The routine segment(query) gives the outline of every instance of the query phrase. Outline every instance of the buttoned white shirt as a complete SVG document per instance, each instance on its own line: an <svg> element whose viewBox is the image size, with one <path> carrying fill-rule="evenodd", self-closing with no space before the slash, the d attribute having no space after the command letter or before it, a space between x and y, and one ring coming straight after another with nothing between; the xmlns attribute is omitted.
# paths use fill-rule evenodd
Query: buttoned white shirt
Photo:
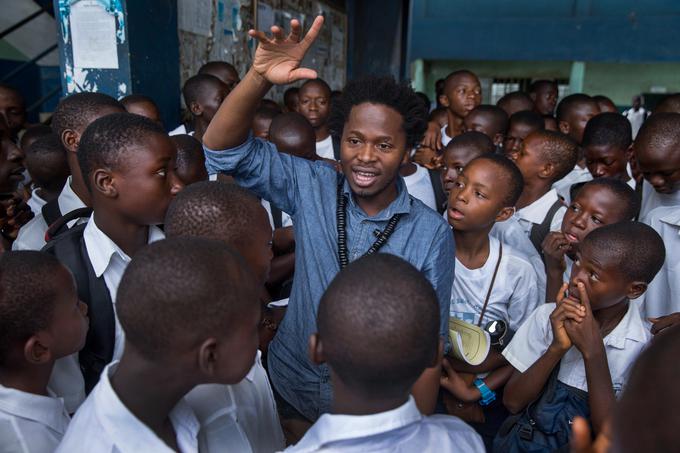
<svg viewBox="0 0 680 453"><path fill-rule="evenodd" d="M628 310L620 322L603 340L614 391L618 395L625 386L632 367L637 357L651 338L650 327L641 317L637 303L633 300L629 302ZM514 368L523 373L533 365L547 350L553 339L553 333L549 317L556 307L555 303L547 303L538 307L519 329L503 352L504 356ZM585 365L582 353L573 345L561 360L558 380L568 385L588 392Z"/></svg>
<svg viewBox="0 0 680 453"><path fill-rule="evenodd" d="M552 188L556 190L559 197L561 197L568 205L570 202L570 190L571 186L578 183L591 181L593 177L588 168L581 168L580 166L576 165L573 170L560 180L553 184Z"/></svg>
<svg viewBox="0 0 680 453"><path fill-rule="evenodd" d="M639 218L642 222L650 224L646 220L646 218L651 211L660 207L670 207L672 206L680 209L680 190L669 194L658 193L647 180L643 180L642 185L642 200Z"/></svg>
<svg viewBox="0 0 680 453"><path fill-rule="evenodd" d="M41 212L23 226L19 231L17 238L12 245L12 250L41 250L45 245L45 233L47 232L48 226ZM82 201L76 194L71 187L72 177L69 176L58 198L58 203L60 211L64 215L74 210L86 207ZM74 219L67 224L70 229L75 223L83 223L85 219Z"/></svg>
<svg viewBox="0 0 680 453"><path fill-rule="evenodd" d="M54 451L66 432L70 419L62 400L48 390L49 396L32 394L0 385L0 451L4 453L29 453L50 452Z"/></svg>
<svg viewBox="0 0 680 453"><path fill-rule="evenodd" d="M643 307L643 313L645 317L659 317L680 311L680 206L675 207L662 207L652 210L647 217L646 222L659 233L663 240L666 251L665 263L649 286L646 292Z"/></svg>
<svg viewBox="0 0 680 453"><path fill-rule="evenodd" d="M448 144L452 139L446 132L446 130L448 126L448 124L447 124L441 127L441 140L443 147L446 147Z"/></svg>
<svg viewBox="0 0 680 453"><path fill-rule="evenodd" d="M27 200L27 204L31 209L35 216L41 214L42 207L47 203L38 193L39 188L34 188L31 193L31 197Z"/></svg>
<svg viewBox="0 0 680 453"><path fill-rule="evenodd" d="M166 444L149 428L138 419L122 402L111 386L110 378L115 372L119 362L111 362L104 370L99 381L74 417L57 451L63 453L88 453L92 452L103 453L144 453L148 452L169 453L174 451ZM175 431L177 444L182 453L199 452L199 423L193 412L182 398L168 415Z"/></svg>
<svg viewBox="0 0 680 453"><path fill-rule="evenodd" d="M232 451L262 453L269 453L283 449L286 445L272 390L266 373L261 362L261 352L258 351L255 362L247 376L239 383L235 385L207 384L197 386L184 397L186 401L195 413L201 425L201 438L205 440L206 449L202 452L217 452L224 451L224 446L228 445Z"/></svg>
<svg viewBox="0 0 680 453"><path fill-rule="evenodd" d="M95 274L98 278L103 276L114 306L115 320L115 340L113 357L114 361L121 358L124 346L124 333L115 310L117 290L125 270L131 259L128 255L103 232L96 224L94 216L91 216L83 233L84 243ZM165 238L164 232L155 226L149 226L148 243L156 242Z"/></svg>
<svg viewBox="0 0 680 453"><path fill-rule="evenodd" d="M538 199L529 205L516 211L515 215L526 235L529 236L534 225L542 224L553 204L559 200L556 189L551 189ZM561 206L556 212L550 222L550 231L560 231L563 218L566 211L566 206Z"/></svg>
<svg viewBox="0 0 680 453"><path fill-rule="evenodd" d="M409 396L408 401L398 408L380 413L360 416L333 414L323 414L297 444L288 448L286 452L304 453L321 451L405 453L448 452L486 452L480 436L459 418L446 415L423 416L417 408L413 397Z"/></svg>

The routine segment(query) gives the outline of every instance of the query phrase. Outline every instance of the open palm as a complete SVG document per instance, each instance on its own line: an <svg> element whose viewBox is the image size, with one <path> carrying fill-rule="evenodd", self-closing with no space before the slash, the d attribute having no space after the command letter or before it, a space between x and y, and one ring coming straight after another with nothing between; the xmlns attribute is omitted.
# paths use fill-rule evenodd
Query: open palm
<svg viewBox="0 0 680 453"><path fill-rule="evenodd" d="M258 73L273 84L288 84L301 79L312 79L317 77L316 71L306 68L300 68L300 64L306 53L318 35L324 21L322 16L317 16L307 34L301 40L302 30L299 21L291 19L291 31L288 36L284 36L284 30L277 26L271 26L272 37L268 37L264 32L252 30L248 32L250 36L258 40L259 44L256 50L252 67Z"/></svg>

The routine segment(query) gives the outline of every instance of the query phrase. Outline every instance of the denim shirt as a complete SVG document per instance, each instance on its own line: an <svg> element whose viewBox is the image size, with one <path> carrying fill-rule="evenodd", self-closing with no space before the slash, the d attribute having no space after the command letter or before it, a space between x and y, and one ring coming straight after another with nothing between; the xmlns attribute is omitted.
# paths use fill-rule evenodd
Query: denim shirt
<svg viewBox="0 0 680 453"><path fill-rule="evenodd" d="M259 139L249 138L245 143L232 149L216 151L205 148L206 164L209 173L223 172L232 175L238 183L283 211L289 213L293 219L296 244L295 275L287 312L269 349L268 360L270 377L281 396L307 418L313 421L330 410L332 391L328 366L316 366L308 358L308 339L316 330L316 320L319 302L325 290L340 270L337 251L337 171L326 163L309 161L278 152L272 143ZM403 179L398 177L398 197L384 210L372 217L367 216L357 204L345 179L344 191L348 196L346 221L347 245L350 261L360 258L376 240L375 230L383 231L393 214L403 213L392 235L380 251L401 257L423 272L436 291L439 300L441 321L440 334L447 339L450 297L454 274L455 251L452 231L442 217L408 194Z"/></svg>

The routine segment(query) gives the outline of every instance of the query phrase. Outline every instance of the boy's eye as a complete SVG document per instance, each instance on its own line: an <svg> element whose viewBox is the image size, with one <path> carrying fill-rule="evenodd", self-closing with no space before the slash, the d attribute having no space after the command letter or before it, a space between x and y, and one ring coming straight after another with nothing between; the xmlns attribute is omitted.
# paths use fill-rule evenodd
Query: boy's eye
<svg viewBox="0 0 680 453"><path fill-rule="evenodd" d="M573 203L570 207L570 209L574 212L579 212L580 210L580 209L577 205L573 205Z"/></svg>
<svg viewBox="0 0 680 453"><path fill-rule="evenodd" d="M592 218L593 223L598 224L602 224L602 221L598 218L594 216L590 217Z"/></svg>
<svg viewBox="0 0 680 453"><path fill-rule="evenodd" d="M167 175L167 171L164 167L163 169L160 169L155 173L162 177L165 177Z"/></svg>
<svg viewBox="0 0 680 453"><path fill-rule="evenodd" d="M599 279L598 275L597 274L593 272L589 272L589 278L594 281L598 281Z"/></svg>
<svg viewBox="0 0 680 453"><path fill-rule="evenodd" d="M455 187L459 188L463 188L464 186L464 184L460 181L456 181L454 184Z"/></svg>
<svg viewBox="0 0 680 453"><path fill-rule="evenodd" d="M477 198L484 199L487 197L482 193L478 191L475 191L475 195Z"/></svg>

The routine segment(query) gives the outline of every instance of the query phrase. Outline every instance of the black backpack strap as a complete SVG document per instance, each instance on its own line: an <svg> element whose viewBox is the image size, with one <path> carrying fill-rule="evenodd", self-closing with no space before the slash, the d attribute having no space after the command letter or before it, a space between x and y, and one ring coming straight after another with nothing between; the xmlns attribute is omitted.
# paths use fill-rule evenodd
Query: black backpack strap
<svg viewBox="0 0 680 453"><path fill-rule="evenodd" d="M270 207L271 213L273 220L274 225L274 229L277 229L282 228L282 211L278 208L270 204Z"/></svg>
<svg viewBox="0 0 680 453"><path fill-rule="evenodd" d="M45 221L48 226L53 224L56 221L62 216L58 202L58 197L46 203L41 209L41 212Z"/></svg>
<svg viewBox="0 0 680 453"><path fill-rule="evenodd" d="M84 348L79 353L80 366L85 382L86 392L89 393L96 384L105 366L112 361L115 341L115 316L111 297L103 277L97 277L88 256L84 241L83 234L86 224L82 224L73 227L58 238L50 242L43 248L43 252L52 254L64 265L69 269L74 276L77 286L79 299L83 301L88 307L89 327Z"/></svg>
<svg viewBox="0 0 680 453"><path fill-rule="evenodd" d="M429 176L434 193L435 197L435 203L437 208L437 212L442 214L446 208L447 202L447 197L442 185L441 172L440 170L434 170L428 169Z"/></svg>
<svg viewBox="0 0 680 453"><path fill-rule="evenodd" d="M336 161L340 161L340 154L341 150L340 137L333 135L332 136L332 143L334 155L334 157Z"/></svg>
<svg viewBox="0 0 680 453"><path fill-rule="evenodd" d="M541 247L543 241L549 232L551 223L557 211L563 206L562 202L558 199L551 207L545 217L542 223L533 225L530 234L530 240L540 255L542 256L542 251Z"/></svg>
<svg viewBox="0 0 680 453"><path fill-rule="evenodd" d="M60 217L52 223L50 223L45 235L45 241L48 242L68 230L68 223L73 220L90 217L92 213L92 208L84 207L72 211Z"/></svg>

